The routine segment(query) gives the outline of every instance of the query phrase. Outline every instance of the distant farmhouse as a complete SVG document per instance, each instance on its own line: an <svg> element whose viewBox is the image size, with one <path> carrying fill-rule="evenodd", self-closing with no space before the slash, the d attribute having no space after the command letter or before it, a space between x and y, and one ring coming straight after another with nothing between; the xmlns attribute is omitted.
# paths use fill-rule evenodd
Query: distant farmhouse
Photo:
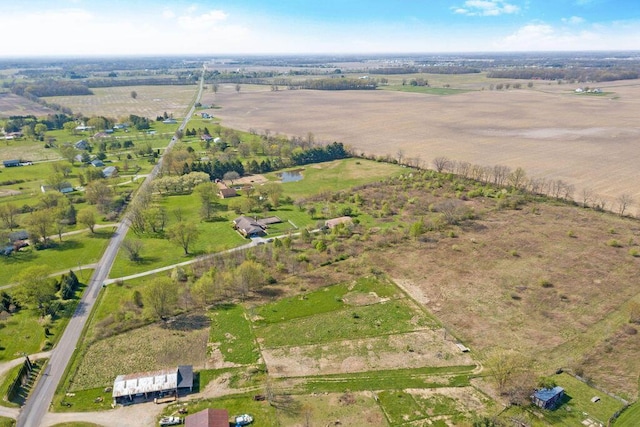
<svg viewBox="0 0 640 427"><path fill-rule="evenodd" d="M534 404L539 407L543 409L552 410L557 408L560 404L564 396L564 388L557 386L550 389L541 389L536 391L531 397Z"/></svg>
<svg viewBox="0 0 640 427"><path fill-rule="evenodd" d="M140 403L172 396L176 397L193 391L193 367L189 365L183 365L174 369L124 375L119 375L114 382L112 394L114 404L123 404Z"/></svg>

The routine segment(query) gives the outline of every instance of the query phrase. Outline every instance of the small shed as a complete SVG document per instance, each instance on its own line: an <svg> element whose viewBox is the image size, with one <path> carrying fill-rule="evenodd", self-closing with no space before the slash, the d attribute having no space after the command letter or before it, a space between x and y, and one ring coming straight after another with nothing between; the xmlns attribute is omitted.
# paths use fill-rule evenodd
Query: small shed
<svg viewBox="0 0 640 427"><path fill-rule="evenodd" d="M12 159L10 160L4 160L3 163L4 167L16 167L21 165L20 162L20 160L16 159Z"/></svg>
<svg viewBox="0 0 640 427"><path fill-rule="evenodd" d="M209 408L188 416L185 418L185 427L229 427L229 415L227 410L223 409L215 409Z"/></svg>
<svg viewBox="0 0 640 427"><path fill-rule="evenodd" d="M547 388L536 390L532 396L532 400L535 405L543 409L552 410L556 409L560 404L564 396L564 390L561 386L557 386L550 389Z"/></svg>

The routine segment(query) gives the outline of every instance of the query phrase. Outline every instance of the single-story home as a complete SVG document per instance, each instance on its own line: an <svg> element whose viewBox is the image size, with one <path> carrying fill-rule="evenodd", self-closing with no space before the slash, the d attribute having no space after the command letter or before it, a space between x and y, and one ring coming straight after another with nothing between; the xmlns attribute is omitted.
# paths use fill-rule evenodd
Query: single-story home
<svg viewBox="0 0 640 427"><path fill-rule="evenodd" d="M228 187L224 182L220 180L216 180L216 183L219 189L219 195L222 199L239 196L238 195L235 189L233 188Z"/></svg>
<svg viewBox="0 0 640 427"><path fill-rule="evenodd" d="M173 369L150 372L138 373L117 376L114 382L112 394L114 404L125 404L145 402L171 395L176 396L193 391L193 367L190 365L183 365Z"/></svg>
<svg viewBox="0 0 640 427"><path fill-rule="evenodd" d="M204 134L201 136L201 140L206 141L204 142L209 142L213 140L213 139L210 135L206 134Z"/></svg>
<svg viewBox="0 0 640 427"><path fill-rule="evenodd" d="M75 148L79 150L88 150L90 146L90 144L85 140L78 140L74 145Z"/></svg>
<svg viewBox="0 0 640 427"><path fill-rule="evenodd" d="M98 159L95 159L90 162L92 166L97 167L102 167L104 166L104 162L102 160Z"/></svg>
<svg viewBox="0 0 640 427"><path fill-rule="evenodd" d="M21 166L21 164L20 160L16 159L13 159L9 160L4 160L3 162L3 166L6 167L14 167Z"/></svg>
<svg viewBox="0 0 640 427"><path fill-rule="evenodd" d="M208 113L204 112L200 114L203 119L209 119L213 117Z"/></svg>
<svg viewBox="0 0 640 427"><path fill-rule="evenodd" d="M185 418L185 427L229 427L229 415L227 410L223 409L215 409L209 408L188 416Z"/></svg>
<svg viewBox="0 0 640 427"><path fill-rule="evenodd" d="M176 124L177 122L177 120L173 118L168 118L164 120L163 119L162 123L167 124Z"/></svg>
<svg viewBox="0 0 640 427"><path fill-rule="evenodd" d="M534 393L531 397L534 404L539 407L543 409L552 410L557 408L560 404L564 396L564 390L561 386L557 386L550 389L546 388L537 390Z"/></svg>
<svg viewBox="0 0 640 427"><path fill-rule="evenodd" d="M344 217L340 217L331 219L325 221L325 227L331 229L335 228L337 225L342 224L349 225L353 224L353 220L351 217L347 216L342 216Z"/></svg>
<svg viewBox="0 0 640 427"><path fill-rule="evenodd" d="M233 227L245 237L249 238L262 236L266 235L266 230L268 226L272 224L281 223L282 221L279 217L275 216L260 219L256 219L245 216L237 217L233 222Z"/></svg>
<svg viewBox="0 0 640 427"><path fill-rule="evenodd" d="M261 224L259 221L249 217L242 216L233 220L233 225L235 229L239 232L245 237L256 237L266 235L266 225Z"/></svg>
<svg viewBox="0 0 640 427"><path fill-rule="evenodd" d="M105 178L110 178L116 176L118 171L116 167L114 166L107 166L109 167L105 167L102 171L102 173Z"/></svg>

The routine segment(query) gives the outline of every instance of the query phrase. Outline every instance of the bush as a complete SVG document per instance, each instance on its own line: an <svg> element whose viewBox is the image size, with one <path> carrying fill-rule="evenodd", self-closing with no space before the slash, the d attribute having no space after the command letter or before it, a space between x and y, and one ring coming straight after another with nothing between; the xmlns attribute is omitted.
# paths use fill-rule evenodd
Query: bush
<svg viewBox="0 0 640 427"><path fill-rule="evenodd" d="M552 288L553 286L553 284L547 279L540 279L539 283L541 287L546 288Z"/></svg>
<svg viewBox="0 0 640 427"><path fill-rule="evenodd" d="M622 245L618 240L614 239L609 239L606 244L611 247L615 247L617 248L622 247Z"/></svg>

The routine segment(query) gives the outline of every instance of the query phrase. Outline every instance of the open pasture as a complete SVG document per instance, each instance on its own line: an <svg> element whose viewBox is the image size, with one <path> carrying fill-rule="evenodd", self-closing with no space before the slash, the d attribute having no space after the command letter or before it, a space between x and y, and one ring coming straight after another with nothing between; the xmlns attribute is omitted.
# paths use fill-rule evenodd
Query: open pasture
<svg viewBox="0 0 640 427"><path fill-rule="evenodd" d="M132 114L153 119L166 113L177 118L185 116L190 104L196 95L197 87L190 85L176 85L174 86L135 86L100 88L91 88L95 95L45 97L45 101L56 103L70 108L75 113L81 113L86 116L102 116L116 118L127 117ZM138 94L135 100L131 95L132 90Z"/></svg>
<svg viewBox="0 0 640 427"><path fill-rule="evenodd" d="M401 151L404 158L419 159L423 165L430 165L434 157L445 156L451 159L489 166L498 165L524 168L529 176L562 180L576 187L576 198L582 188L591 188L597 195L609 197L610 203L625 192L640 201L640 185L630 177L634 176L639 149L636 143L640 133L637 123L637 112L640 107L640 86L637 81L604 83L598 87L613 95L596 97L576 96L573 91L578 85L538 83L531 89L492 91L482 90L447 96L440 96L382 90L374 91L272 91L267 86L262 90L243 90L239 93L223 84L216 94L206 92L202 102L219 106L215 113L223 126L244 130L252 129L301 136L313 133L318 141L341 141L358 152L397 158ZM491 79L495 84L505 81Z"/></svg>

